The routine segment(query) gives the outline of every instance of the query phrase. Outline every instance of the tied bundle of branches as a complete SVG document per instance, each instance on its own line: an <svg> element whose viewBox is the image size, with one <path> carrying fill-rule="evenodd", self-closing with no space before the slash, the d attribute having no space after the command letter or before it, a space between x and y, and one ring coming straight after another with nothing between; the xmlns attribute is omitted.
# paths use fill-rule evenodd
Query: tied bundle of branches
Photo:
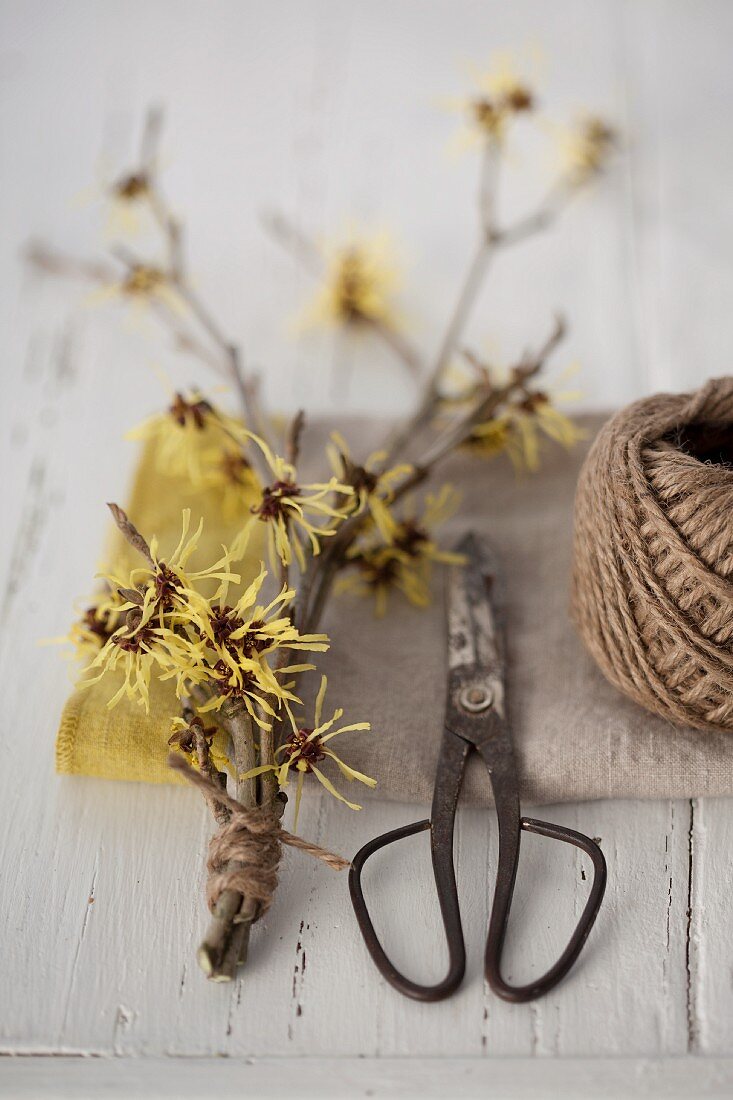
<svg viewBox="0 0 733 1100"><path fill-rule="evenodd" d="M241 404L236 416L220 411L202 391L178 393L168 409L136 432L153 443L162 470L184 476L193 488L216 489L218 505L240 532L215 562L194 571L189 568L204 522L192 531L190 510L184 510L179 545L164 557L153 532L140 532L118 505L109 505L118 527L139 557L138 565L123 575L111 573L70 635L86 660L82 685L116 675L120 684L109 705L125 698L147 707L153 677L174 683L181 714L171 715L171 763L202 791L218 826L209 853L208 901L213 917L198 954L207 976L227 981L246 958L250 929L271 903L284 843L340 869L348 862L282 828L281 819L291 778L295 778L295 824L304 783L312 779L353 810L333 778L373 786L376 780L356 771L334 751L334 738L370 729L367 721L342 723L342 709L325 710L326 679L321 677L312 714L302 712L301 679L317 671L315 661L331 642L318 628L334 586L372 596L381 615L393 591L420 607L429 602L432 566L457 558L436 542L436 526L458 504L450 485L426 492L420 504L414 494L452 453L461 448L484 460L506 451L517 465L536 467L542 435L569 446L578 435L539 378L565 331L559 319L541 348L525 354L502 375L463 346L466 325L492 259L499 252L549 226L579 190L602 171L614 141L611 130L598 118L586 118L566 139L567 160L543 203L518 222L503 226L497 214L497 183L507 137L518 120L532 118L537 109L534 89L505 69L481 81L477 93L459 104L481 159L477 242L445 332L432 362L425 362L396 322L392 298L395 282L381 243L357 238L331 250L321 248L281 216L269 218L270 230L323 281L311 316L370 334L384 342L421 387L414 411L369 458L352 454L344 437L334 432L327 456L331 469L316 483L303 483L297 471L305 417L299 412L278 442L273 419L259 406L257 378L244 368L239 352L191 285L184 259L184 231L162 196L157 165L161 118L154 110L147 119L139 164L106 188L118 211L147 210L164 238L167 261L158 267L118 243L109 260L81 261L36 244L30 258L45 271L82 276L99 284L104 294L142 302L173 335L178 347L229 377ZM242 577L239 566L256 527L266 530L267 558L255 577Z"/></svg>

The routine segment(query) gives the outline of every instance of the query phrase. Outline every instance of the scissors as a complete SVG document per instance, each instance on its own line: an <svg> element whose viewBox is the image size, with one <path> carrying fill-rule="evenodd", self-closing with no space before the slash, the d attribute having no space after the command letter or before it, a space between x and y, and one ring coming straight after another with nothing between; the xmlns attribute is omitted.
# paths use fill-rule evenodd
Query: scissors
<svg viewBox="0 0 733 1100"><path fill-rule="evenodd" d="M363 846L353 860L349 878L351 899L362 936L376 966L395 989L418 1001L439 1001L451 995L461 984L465 971L465 946L458 900L453 853L454 823L466 762L471 750L478 751L489 773L498 820L499 850L497 874L485 952L485 976L493 991L508 1002L526 1002L547 993L567 974L580 954L598 913L606 886L606 862L597 843L577 830L521 816L512 739L505 711L506 661L503 636L503 588L496 558L486 541L469 533L457 547L465 562L450 567L448 582L448 682L445 723L437 770L430 818L385 833ZM562 955L544 975L524 985L511 985L501 976L501 959L517 871L522 830L573 844L589 855L593 865L593 880L583 912ZM448 974L433 986L416 983L397 970L381 946L365 903L361 881L364 864L371 855L387 845L425 830L430 830L433 871L449 953Z"/></svg>

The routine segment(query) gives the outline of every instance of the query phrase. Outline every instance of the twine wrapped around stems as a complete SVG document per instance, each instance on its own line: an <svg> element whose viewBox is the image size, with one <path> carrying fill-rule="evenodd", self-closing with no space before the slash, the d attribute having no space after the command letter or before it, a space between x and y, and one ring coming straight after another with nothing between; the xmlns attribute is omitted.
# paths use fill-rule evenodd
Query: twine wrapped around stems
<svg viewBox="0 0 733 1100"><path fill-rule="evenodd" d="M229 811L228 819L211 838L208 861L207 902L212 913L218 899L225 890L234 890L256 907L256 919L260 918L270 907L277 884L277 872L284 844L309 854L337 871L350 867L349 861L319 846L288 832L282 828L278 814L269 807L246 808L224 790L189 765L182 756L172 753L168 759L169 766L182 773L191 784L202 790L208 800L218 803Z"/></svg>
<svg viewBox="0 0 733 1100"><path fill-rule="evenodd" d="M575 504L573 615L587 647L608 679L638 703L678 724L733 732L733 376L711 381L694 394L658 395L636 402L613 417L600 432L580 473Z"/></svg>

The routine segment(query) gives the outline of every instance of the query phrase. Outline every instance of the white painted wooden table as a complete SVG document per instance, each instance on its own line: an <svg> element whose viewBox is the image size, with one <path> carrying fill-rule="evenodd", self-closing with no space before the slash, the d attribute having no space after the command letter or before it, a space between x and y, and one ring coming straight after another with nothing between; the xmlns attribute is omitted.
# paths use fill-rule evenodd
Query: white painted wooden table
<svg viewBox="0 0 733 1100"><path fill-rule="evenodd" d="M733 144L730 139L732 6L724 2L468 2L186 2L5 0L0 105L2 252L2 678L4 693L0 814L0 1051L0 1095L533 1096L730 1095L733 1016L731 881L733 803L725 799L548 807L546 816L600 837L609 863L608 897L579 967L555 993L529 1006L505 1005L484 989L480 963L495 854L492 815L463 811L458 822L458 871L469 950L467 981L454 1000L430 1007L403 1000L378 978L357 935L344 881L298 855L288 856L275 906L254 937L247 973L229 988L205 983L192 960L203 923L202 860L209 828L200 798L188 791L53 776L52 742L69 672L37 639L65 631L74 595L88 589L105 523L102 501L122 497L134 455L121 433L161 403L151 362L181 382L206 381L192 363L181 367L149 328L90 311L73 288L31 281L18 262L18 248L32 234L72 249L91 250L98 240L99 210L72 202L94 173L100 146L114 169L122 167L143 107L153 98L169 105L167 190L190 221L192 262L202 290L218 304L223 321L267 371L267 397L285 407L329 408L341 398L331 337L289 339L281 322L308 288L303 275L258 233L255 211L273 201L319 232L352 217L395 225L411 265L405 305L420 347L433 345L472 239L472 167L444 155L452 123L434 103L460 89L462 60L483 60L496 47L541 43L548 112L585 104L607 111L628 137L610 180L569 214L557 232L505 259L482 303L470 337L512 352L545 330L551 310L563 307L574 324L566 355L581 359L588 399L607 406L659 387L682 388L729 369L733 332ZM557 954L588 889L582 857L527 837L507 957L511 978L524 981ZM439 974L444 956L423 835L377 863L368 880L376 916L397 961L425 980ZM351 854L369 835L417 817L423 809L372 802L359 816L315 797L303 809L302 833ZM351 405L379 412L408 404L409 391L380 352L346 350L352 361ZM532 191L516 183L509 203L518 209Z"/></svg>

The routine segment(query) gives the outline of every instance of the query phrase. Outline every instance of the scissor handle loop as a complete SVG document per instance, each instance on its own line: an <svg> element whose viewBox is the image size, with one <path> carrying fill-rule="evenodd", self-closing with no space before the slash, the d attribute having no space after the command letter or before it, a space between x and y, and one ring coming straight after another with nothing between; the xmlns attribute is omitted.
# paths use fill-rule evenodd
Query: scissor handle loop
<svg viewBox="0 0 733 1100"><path fill-rule="evenodd" d="M426 819L390 831L368 842L355 854L349 873L349 886L353 908L366 946L379 971L394 988L413 999L425 1002L439 1001L449 996L458 988L464 978L466 958L452 858L447 868L436 865L434 852L434 871L449 954L449 968L445 978L435 985L423 985L409 979L397 969L387 955L377 935L364 898L361 880L362 870L367 859L380 849L392 843L431 828L432 820Z"/></svg>
<svg viewBox="0 0 733 1100"><path fill-rule="evenodd" d="M501 959L511 904L519 854L518 843L506 879L498 875L491 914L485 956L485 976L492 990L508 1002L522 1003L546 994L568 973L581 951L596 919L605 891L607 873L605 857L597 843L580 832L561 826L529 818L520 818L520 829L574 844L590 856L594 870L590 892L581 916L565 949L555 964L541 977L521 986L513 986L501 977ZM397 969L387 955L377 935L364 898L361 879L364 864L371 855L392 843L431 828L432 820L426 819L390 831L368 842L355 854L349 874L349 885L353 908L366 946L378 970L394 988L415 1000L431 1003L446 998L459 987L464 977L466 958L452 855L437 860L433 849L433 867L449 954L449 968L445 978L432 986L413 982Z"/></svg>
<svg viewBox="0 0 733 1100"><path fill-rule="evenodd" d="M510 911L519 853L519 844L516 848L514 863L510 877L503 881L498 875L491 915L485 954L485 976L492 990L503 999L515 1003L527 1002L547 993L565 977L577 959L594 924L604 895L607 876L606 862L602 851L596 842L580 832L558 825L530 818L520 818L520 830L535 833L575 845L588 854L593 864L593 880L585 906L565 949L555 964L540 977L522 986L513 986L501 977L501 959Z"/></svg>

